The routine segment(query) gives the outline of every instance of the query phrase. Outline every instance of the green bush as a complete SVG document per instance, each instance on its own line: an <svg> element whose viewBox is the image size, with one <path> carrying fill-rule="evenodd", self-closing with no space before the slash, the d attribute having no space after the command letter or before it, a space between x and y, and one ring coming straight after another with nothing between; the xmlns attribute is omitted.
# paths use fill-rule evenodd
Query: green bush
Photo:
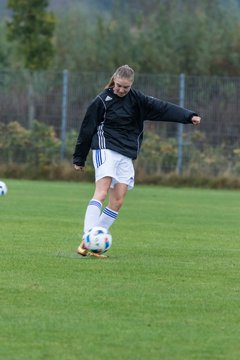
<svg viewBox="0 0 240 360"><path fill-rule="evenodd" d="M45 124L35 120L30 130L28 130L23 127L16 121L6 124L0 123L0 140L1 158L1 162L9 164L15 163L28 164L32 166L38 166L52 164L59 160L60 142L56 135L53 127L45 125Z"/></svg>
<svg viewBox="0 0 240 360"><path fill-rule="evenodd" d="M137 161L136 162L136 170L141 171L148 174L153 173L160 174L164 172L167 173L171 172L176 169L177 159L177 146L176 139L173 138L163 139L157 134L149 131L145 132L143 145Z"/></svg>
<svg viewBox="0 0 240 360"><path fill-rule="evenodd" d="M0 138L1 162L5 162L10 164L14 162L17 163L21 162L22 160L26 158L27 150L29 143L29 131L22 127L16 120L7 124L0 123Z"/></svg>
<svg viewBox="0 0 240 360"><path fill-rule="evenodd" d="M39 166L53 164L60 161L59 160L60 145L61 143L57 137L54 128L38 121L34 121L31 128L29 132L29 146L27 154L27 162L32 165Z"/></svg>

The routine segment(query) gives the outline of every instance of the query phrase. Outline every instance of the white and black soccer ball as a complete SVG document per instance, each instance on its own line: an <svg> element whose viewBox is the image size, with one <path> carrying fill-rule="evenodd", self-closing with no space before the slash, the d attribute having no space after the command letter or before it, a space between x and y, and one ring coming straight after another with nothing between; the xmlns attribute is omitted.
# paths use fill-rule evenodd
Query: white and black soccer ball
<svg viewBox="0 0 240 360"><path fill-rule="evenodd" d="M101 254L102 253L106 252L111 247L112 243L112 237L110 233L106 228L100 227L93 227L90 231L85 234L83 239L84 241L84 246L89 250L95 253Z"/></svg>
<svg viewBox="0 0 240 360"><path fill-rule="evenodd" d="M8 190L6 184L4 182L0 181L0 196L2 196L6 195L6 194Z"/></svg>

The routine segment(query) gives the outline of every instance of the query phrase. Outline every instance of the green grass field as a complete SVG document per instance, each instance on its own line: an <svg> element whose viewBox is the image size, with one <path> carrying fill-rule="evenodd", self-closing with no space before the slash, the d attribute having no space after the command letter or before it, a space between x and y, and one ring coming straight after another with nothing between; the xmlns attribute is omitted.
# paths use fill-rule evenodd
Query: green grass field
<svg viewBox="0 0 240 360"><path fill-rule="evenodd" d="M227 360L240 359L240 192L193 189L177 189L148 186L138 186L127 194L127 198L117 221L112 227L113 243L108 259L81 258L74 252L81 239L81 231L85 209L94 189L93 184L54 182L39 182L8 180L9 190L7 196L0 198L1 278L1 316L0 359L7 360L49 359L54 360L159 360L222 359Z"/></svg>

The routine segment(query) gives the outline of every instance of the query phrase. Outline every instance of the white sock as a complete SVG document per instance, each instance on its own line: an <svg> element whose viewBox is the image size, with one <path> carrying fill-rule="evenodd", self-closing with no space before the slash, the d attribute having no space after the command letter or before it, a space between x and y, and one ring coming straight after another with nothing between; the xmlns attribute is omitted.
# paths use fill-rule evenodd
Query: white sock
<svg viewBox="0 0 240 360"><path fill-rule="evenodd" d="M102 204L100 201L93 199L89 202L85 215L84 224L84 233L85 233L95 226L97 226L101 212Z"/></svg>
<svg viewBox="0 0 240 360"><path fill-rule="evenodd" d="M99 226L103 227L107 229L109 229L112 224L113 224L116 219L118 215L118 212L115 211L110 209L111 208L106 207L102 213L97 224L97 226Z"/></svg>

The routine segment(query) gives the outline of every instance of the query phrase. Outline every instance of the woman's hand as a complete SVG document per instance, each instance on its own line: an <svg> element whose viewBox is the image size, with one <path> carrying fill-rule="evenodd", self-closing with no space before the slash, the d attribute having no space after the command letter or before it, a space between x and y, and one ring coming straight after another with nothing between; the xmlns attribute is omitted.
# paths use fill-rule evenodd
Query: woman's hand
<svg viewBox="0 0 240 360"><path fill-rule="evenodd" d="M197 116L193 116L191 120L193 125L199 125L201 121L201 117Z"/></svg>
<svg viewBox="0 0 240 360"><path fill-rule="evenodd" d="M75 170L83 172L84 170L84 166L79 166L75 164L74 165Z"/></svg>

